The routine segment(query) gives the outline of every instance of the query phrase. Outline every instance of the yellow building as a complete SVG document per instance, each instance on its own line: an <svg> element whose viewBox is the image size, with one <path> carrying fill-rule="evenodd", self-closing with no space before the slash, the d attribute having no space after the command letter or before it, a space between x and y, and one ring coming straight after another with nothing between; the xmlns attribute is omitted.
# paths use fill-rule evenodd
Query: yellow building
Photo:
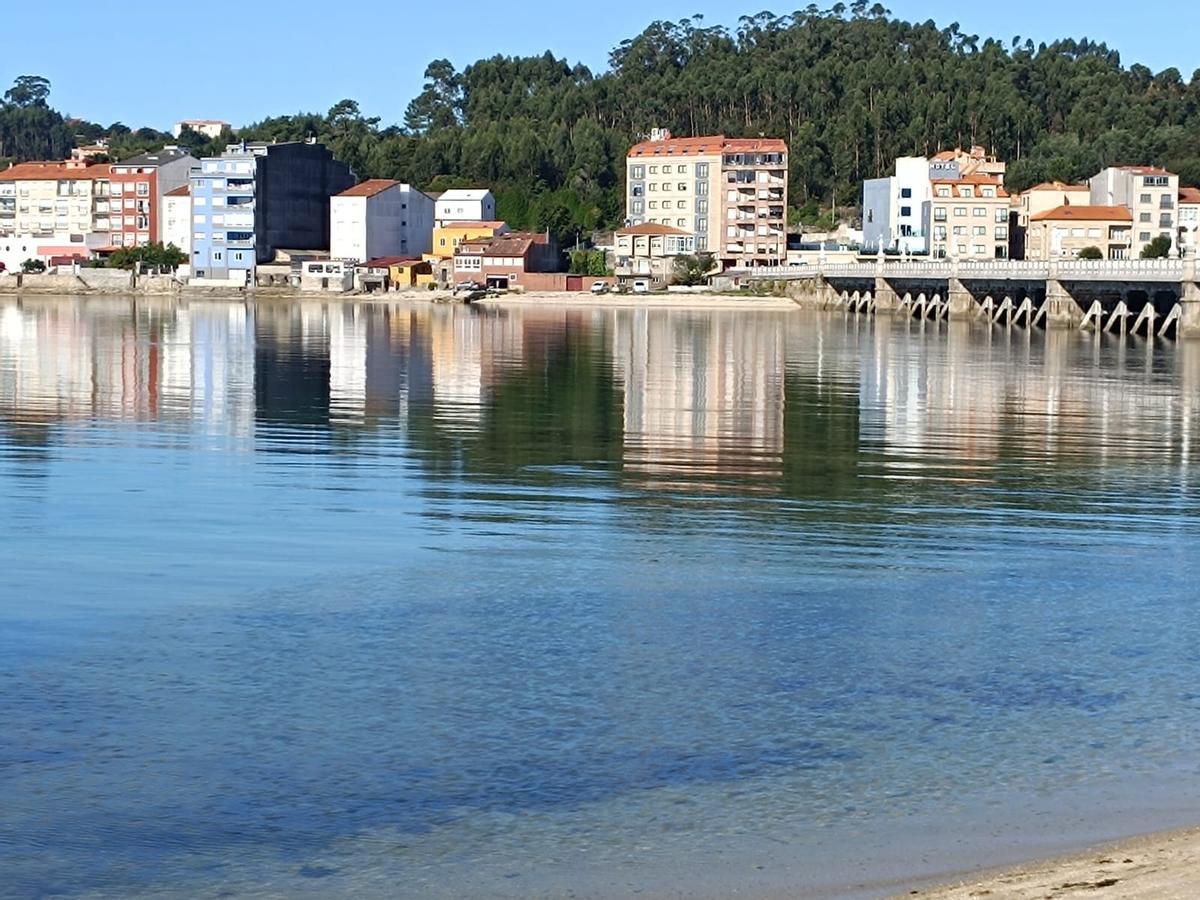
<svg viewBox="0 0 1200 900"><path fill-rule="evenodd" d="M434 228L432 239L432 252L426 256L435 259L449 259L453 257L454 251L463 241L496 237L509 231L507 224L502 221L464 221L462 222L448 222Z"/></svg>
<svg viewBox="0 0 1200 900"><path fill-rule="evenodd" d="M1064 205L1032 215L1026 240L1026 258L1032 260L1075 259L1084 248L1093 247L1099 250L1105 259L1125 259L1131 256L1132 216L1127 208L1119 206L1085 206Z"/></svg>
<svg viewBox="0 0 1200 900"><path fill-rule="evenodd" d="M429 261L421 259L404 259L391 262L389 266L389 280L394 289L426 285L433 281L432 266Z"/></svg>

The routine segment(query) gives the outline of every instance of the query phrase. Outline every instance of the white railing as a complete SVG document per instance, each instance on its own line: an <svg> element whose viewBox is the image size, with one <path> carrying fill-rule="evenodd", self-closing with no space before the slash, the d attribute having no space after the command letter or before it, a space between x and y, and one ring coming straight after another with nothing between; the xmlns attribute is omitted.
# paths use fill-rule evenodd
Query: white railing
<svg viewBox="0 0 1200 900"><path fill-rule="evenodd" d="M754 278L804 278L819 275L832 279L941 279L1038 281L1043 280L1084 281L1155 281L1176 282L1197 280L1198 274L1194 260L1170 259L1142 260L966 260L957 262L943 259L922 261L886 259L881 262L821 263L735 269L726 274Z"/></svg>

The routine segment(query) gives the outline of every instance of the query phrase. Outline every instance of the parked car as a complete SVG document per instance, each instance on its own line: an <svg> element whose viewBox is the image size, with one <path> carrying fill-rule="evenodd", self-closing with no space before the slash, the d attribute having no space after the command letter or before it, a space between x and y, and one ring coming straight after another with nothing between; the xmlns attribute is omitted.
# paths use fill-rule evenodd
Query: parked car
<svg viewBox="0 0 1200 900"><path fill-rule="evenodd" d="M467 292L473 292L483 290L485 290L485 286L475 281L467 281L457 284L454 288L454 293Z"/></svg>
<svg viewBox="0 0 1200 900"><path fill-rule="evenodd" d="M591 284L590 292L597 295L608 293L610 291L610 287L608 283L603 281L596 281Z"/></svg>
<svg viewBox="0 0 1200 900"><path fill-rule="evenodd" d="M650 287L649 282L643 279L633 281L632 287L633 293L642 294L649 293Z"/></svg>

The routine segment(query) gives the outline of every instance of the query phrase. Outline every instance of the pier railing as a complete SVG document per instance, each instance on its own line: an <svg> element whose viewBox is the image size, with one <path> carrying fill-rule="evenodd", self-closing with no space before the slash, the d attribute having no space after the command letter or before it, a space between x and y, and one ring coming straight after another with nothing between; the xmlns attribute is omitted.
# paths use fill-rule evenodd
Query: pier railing
<svg viewBox="0 0 1200 900"><path fill-rule="evenodd" d="M965 280L1028 281L1140 281L1177 282L1196 279L1195 260L1179 259L1081 260L998 260L976 261L928 260L923 261L886 259L882 261L758 267L728 271L725 275L744 279L783 280L809 279L821 276L827 279L869 279L880 277L888 279L943 280L954 278Z"/></svg>

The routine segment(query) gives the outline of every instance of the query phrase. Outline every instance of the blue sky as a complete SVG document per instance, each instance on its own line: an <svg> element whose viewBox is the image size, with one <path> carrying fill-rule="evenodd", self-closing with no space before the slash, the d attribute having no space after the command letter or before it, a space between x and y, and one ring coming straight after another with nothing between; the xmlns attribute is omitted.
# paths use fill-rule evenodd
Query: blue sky
<svg viewBox="0 0 1200 900"><path fill-rule="evenodd" d="M419 90L426 62L445 55L460 68L481 56L535 54L547 50L603 71L611 48L655 19L679 19L703 13L706 23L736 24L737 16L767 9L780 13L807 6L806 0L788 0L772 7L766 0L603 0L594 5L531 0L512 3L472 0L438 3L421 0L287 0L260 0L256 3L172 5L126 0L99 16L94 1L60 0L53 15L35 3L15 3L5 14L5 49L0 58L0 80L6 87L17 74L45 74L53 83L51 103L65 112L99 121L166 128L179 117L222 118L239 125L270 115L307 110L324 111L343 96L357 99L367 114L380 116L385 123L400 121L408 101ZM901 18L945 25L957 20L965 32L1009 40L1015 33L1038 41L1067 36L1100 39L1121 52L1123 63L1142 62L1155 71L1174 65L1187 81L1200 65L1196 39L1196 0L1157 0L1143 20L1126 5L1100 0L1014 0L972 8L947 0L892 0L883 4ZM224 10L210 21L203 20L204 7ZM144 62L139 71L124 68L135 56ZM252 55L240 57L235 48L244 43ZM140 22L154 23L149 35L139 30Z"/></svg>

